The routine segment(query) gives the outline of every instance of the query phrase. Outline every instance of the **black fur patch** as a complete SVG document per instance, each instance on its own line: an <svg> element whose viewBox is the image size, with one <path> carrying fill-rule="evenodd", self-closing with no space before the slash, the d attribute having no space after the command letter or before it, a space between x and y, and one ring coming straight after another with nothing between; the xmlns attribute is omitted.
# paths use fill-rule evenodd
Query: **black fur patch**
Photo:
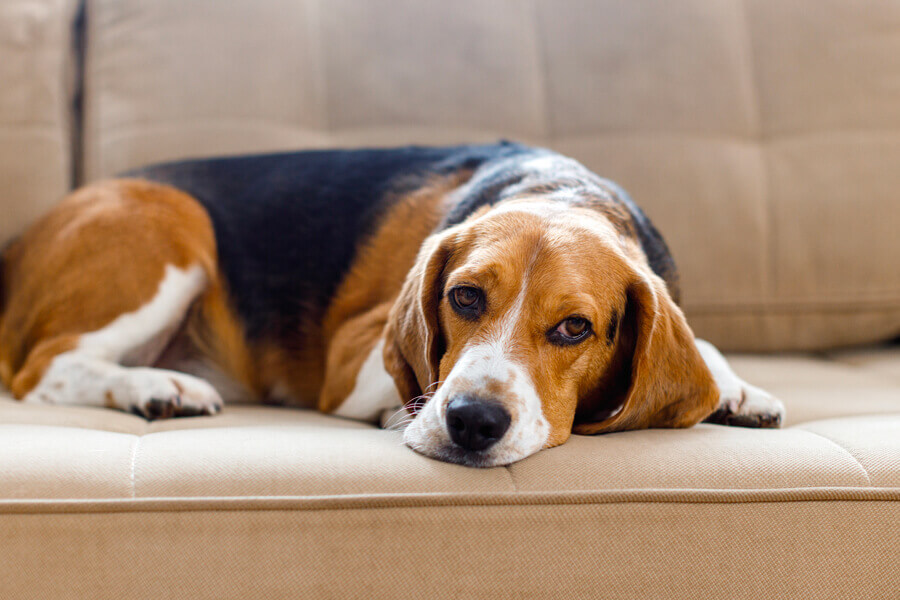
<svg viewBox="0 0 900 600"><path fill-rule="evenodd" d="M631 216L632 224L636 232L651 269L666 282L669 293L676 304L680 304L680 287L678 273L674 260L668 247L662 236L642 210L621 187L609 180L602 180L603 185L611 192L616 200L621 203Z"/></svg>
<svg viewBox="0 0 900 600"><path fill-rule="evenodd" d="M546 151L503 141L499 151L490 164L483 166L467 184L465 194L455 206L450 210L442 223L442 228L450 227L462 222L481 207L492 205L510 196L512 191L531 173L524 167L526 161L546 153Z"/></svg>
<svg viewBox="0 0 900 600"><path fill-rule="evenodd" d="M607 345L611 345L614 343L618 329L619 323L619 317L618 312L614 310L612 314L606 330L606 335Z"/></svg>
<svg viewBox="0 0 900 600"><path fill-rule="evenodd" d="M466 186L466 194L448 214L442 225L448 227L463 221L480 207L518 196L550 195L556 192L566 192L571 194L570 204L600 210L628 235L637 237L653 271L664 280L675 302L680 303L680 290L676 267L665 241L643 212L623 189L613 182L599 177L578 163L549 150L506 143L495 159L478 170ZM557 195L559 201L566 202Z"/></svg>
<svg viewBox="0 0 900 600"><path fill-rule="evenodd" d="M171 185L195 197L206 208L214 224L220 267L225 276L231 298L251 340L274 337L287 346L303 344L302 334L309 331L309 323L319 323L336 289L350 267L359 245L370 235L379 218L400 192L422 186L430 176L451 174L462 169L476 169L499 154L507 153L512 145L504 143L494 145L435 148L417 147L296 152L175 162L142 169L125 174Z"/></svg>
<svg viewBox="0 0 900 600"><path fill-rule="evenodd" d="M251 340L274 337L286 349L303 346L304 334L313 333L351 265L359 247L373 232L380 218L397 198L426 184L434 175L449 175L466 169L474 172L457 204L449 211L439 229L460 223L480 208L523 193L550 193L561 186L584 185L586 191L613 191L610 201L624 206L623 218L631 220L652 267L677 292L677 280L669 250L649 220L621 189L551 151L503 141L496 144L471 146L309 151L184 161L152 166L125 174L171 185L195 197L205 207L213 223L219 255L219 263L229 288L228 292ZM549 158L549 167L531 161L538 158Z"/></svg>

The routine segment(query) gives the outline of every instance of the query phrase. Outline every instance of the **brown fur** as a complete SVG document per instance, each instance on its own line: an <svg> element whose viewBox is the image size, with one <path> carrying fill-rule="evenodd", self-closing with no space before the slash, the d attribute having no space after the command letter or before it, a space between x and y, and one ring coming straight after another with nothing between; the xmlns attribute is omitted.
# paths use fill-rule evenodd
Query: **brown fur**
<svg viewBox="0 0 900 600"><path fill-rule="evenodd" d="M230 304L222 277L217 276L210 283L204 294L199 298L187 320L183 335L185 343L189 345L194 353L207 357L224 372L258 398L263 398L266 390L265 380L262 376L258 361L253 351L247 344L243 327Z"/></svg>
<svg viewBox="0 0 900 600"><path fill-rule="evenodd" d="M527 368L542 400L544 415L552 427L547 447L563 443L571 433L576 415L597 411L599 401L613 397L619 413L596 422L580 422L575 431L583 433L652 427L686 427L700 421L714 409L719 396L711 375L695 347L692 334L663 281L650 270L635 240L622 236L603 214L586 208L549 209L546 215L526 212L488 212L428 239L392 312L386 339L386 365L408 400L433 382L445 380L467 345L495 338L499 325L525 283L527 300L516 326L514 357ZM483 290L489 307L476 322L458 317L444 298L445 291L455 285L474 285ZM587 316L597 334L574 346L555 346L546 342L546 331L571 314ZM607 344L606 330L613 315L631 314L635 325L634 339L627 328L614 345ZM590 222L594 235L587 235L583 224Z"/></svg>
<svg viewBox="0 0 900 600"><path fill-rule="evenodd" d="M461 172L452 176L436 178L427 185L397 200L376 228L377 233L358 252L357 258L338 290L324 320L323 333L327 351L324 383L319 398L319 409L326 412L336 410L353 389L361 366L383 333L390 309L415 261L423 240L434 230L445 212L444 202L448 193L464 183L470 177L470 172Z"/></svg>
<svg viewBox="0 0 900 600"><path fill-rule="evenodd" d="M0 376L19 398L36 385L53 356L76 347L80 336L142 306L154 296L166 266L202 265L210 283L190 312L180 333L224 370L262 398L283 385L290 395L327 412L334 411L353 389L359 369L381 335L385 338L384 361L403 399L411 401L447 377L466 345L493 336L524 283L527 301L515 326L515 358L527 367L552 430L547 447L563 443L572 432L589 433L651 427L685 427L697 422L714 410L719 394L694 344L692 334L664 282L651 271L633 233L608 201L601 200L578 207L535 208L534 213L484 207L459 225L429 236L447 211L447 194L467 180L469 173L439 179L396 202L358 255L317 330L294 355L274 345L249 348L217 270L215 240L208 216L196 200L170 187L130 179L99 183L73 193L8 249L4 256L3 288L16 290L6 301L0 332ZM448 306L444 291L456 284L478 285L489 298L489 311L477 322L460 319ZM573 313L590 319L595 335L579 345L562 347L547 343L546 332ZM495 396L509 396L509 389L497 389Z"/></svg>
<svg viewBox="0 0 900 600"><path fill-rule="evenodd" d="M53 357L75 347L81 334L101 329L120 315L137 310L155 295L167 264L182 268L196 264L205 270L211 286L201 301L199 311L210 320L208 326L194 328L216 333L197 337L227 364L245 364L236 324L228 309L216 275L216 249L212 226L204 209L190 197L170 187L137 180L119 180L96 183L72 193L14 243L4 254L5 287L15 290L6 305L0 330L0 359L3 381L18 398L24 396L38 383ZM239 373L247 368L235 367Z"/></svg>

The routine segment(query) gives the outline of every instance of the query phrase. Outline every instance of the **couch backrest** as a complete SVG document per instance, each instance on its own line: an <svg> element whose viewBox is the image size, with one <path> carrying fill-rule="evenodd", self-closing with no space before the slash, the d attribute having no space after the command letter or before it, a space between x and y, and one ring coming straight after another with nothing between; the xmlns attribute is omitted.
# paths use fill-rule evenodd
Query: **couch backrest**
<svg viewBox="0 0 900 600"><path fill-rule="evenodd" d="M54 204L70 186L73 161L71 129L73 124L71 106L74 58L72 50L73 27L77 6L77 0L1 0L0 5L0 248L36 216Z"/></svg>
<svg viewBox="0 0 900 600"><path fill-rule="evenodd" d="M900 334L900 41L900 2L841 0L638 0L458 0L451 2L395 0L88 0L84 92L84 180L108 176L129 167L169 159L293 148L477 141L506 137L547 146L576 157L598 173L623 183L664 233L682 271L685 309L697 333L727 348L749 350L819 348L888 338Z"/></svg>

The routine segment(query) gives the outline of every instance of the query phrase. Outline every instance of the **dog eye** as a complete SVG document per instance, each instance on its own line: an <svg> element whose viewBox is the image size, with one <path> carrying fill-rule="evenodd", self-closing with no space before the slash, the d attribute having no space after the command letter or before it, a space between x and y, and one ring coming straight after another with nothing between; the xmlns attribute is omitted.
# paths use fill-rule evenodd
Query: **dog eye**
<svg viewBox="0 0 900 600"><path fill-rule="evenodd" d="M588 328L588 324L587 320L579 317L569 317L561 325L561 332L572 338L577 338L584 334Z"/></svg>
<svg viewBox="0 0 900 600"><path fill-rule="evenodd" d="M548 333L548 338L550 342L559 345L567 345L579 342L586 338L591 332L591 324L588 320L581 317L573 316L563 320Z"/></svg>
<svg viewBox="0 0 900 600"><path fill-rule="evenodd" d="M471 318L476 316L482 311L483 305L483 294L480 289L469 286L458 286L451 289L449 296L451 306L461 315L467 318Z"/></svg>

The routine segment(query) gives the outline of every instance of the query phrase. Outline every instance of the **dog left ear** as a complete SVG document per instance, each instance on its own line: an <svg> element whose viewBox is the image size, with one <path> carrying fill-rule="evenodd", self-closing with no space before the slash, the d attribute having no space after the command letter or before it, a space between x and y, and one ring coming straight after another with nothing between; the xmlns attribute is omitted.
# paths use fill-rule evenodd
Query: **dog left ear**
<svg viewBox="0 0 900 600"><path fill-rule="evenodd" d="M453 248L455 239L452 233L445 232L430 237L424 242L415 264L408 274L397 300L391 309L385 331L384 362L387 371L393 378L403 401L409 403L420 396L434 382L438 380L440 360L445 351L445 344L438 317L438 309L442 293L444 270Z"/></svg>
<svg viewBox="0 0 900 600"><path fill-rule="evenodd" d="M710 414L718 404L719 392L710 372L696 347L694 336L680 309L671 298L663 281L655 275L642 273L635 269L633 281L627 289L627 305L620 325L616 354L594 397L605 408L577 416L573 432L580 434L591 434L629 429L690 427Z"/></svg>

